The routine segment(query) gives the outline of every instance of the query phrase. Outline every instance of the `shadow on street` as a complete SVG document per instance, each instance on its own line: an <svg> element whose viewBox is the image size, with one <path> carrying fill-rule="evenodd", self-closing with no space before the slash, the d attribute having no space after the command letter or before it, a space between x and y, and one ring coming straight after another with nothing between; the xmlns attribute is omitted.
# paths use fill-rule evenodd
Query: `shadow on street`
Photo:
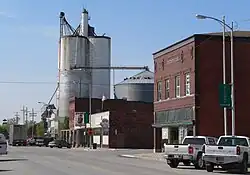
<svg viewBox="0 0 250 175"><path fill-rule="evenodd" d="M12 170L0 170L0 173L5 172L14 171Z"/></svg>
<svg viewBox="0 0 250 175"><path fill-rule="evenodd" d="M4 162L15 161L27 161L29 159L24 159L18 158L20 159L0 159L0 162ZM1 170L0 169L0 171L1 171Z"/></svg>

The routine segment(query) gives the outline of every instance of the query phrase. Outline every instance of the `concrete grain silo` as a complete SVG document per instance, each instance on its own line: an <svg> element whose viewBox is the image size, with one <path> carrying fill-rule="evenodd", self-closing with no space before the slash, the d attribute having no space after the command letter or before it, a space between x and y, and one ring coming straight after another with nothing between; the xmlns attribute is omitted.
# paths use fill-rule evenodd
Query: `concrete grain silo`
<svg viewBox="0 0 250 175"><path fill-rule="evenodd" d="M91 63L90 63L92 67L110 67L111 65L111 39L110 37L102 36L92 36L94 37L89 37L90 45L90 57ZM110 98L110 69L93 69L92 72L92 97L95 98L102 98L103 95L108 98Z"/></svg>
<svg viewBox="0 0 250 175"><path fill-rule="evenodd" d="M89 97L89 85L91 78L90 72L83 70L70 70L71 67L76 66L89 66L90 61L88 55L89 50L88 47L88 38L81 36L65 36L61 38L61 52L60 75L60 84L59 91L60 97L59 106L60 106L59 110L60 116L68 116L69 99L74 96L79 97Z"/></svg>
<svg viewBox="0 0 250 175"><path fill-rule="evenodd" d="M123 79L125 80L115 85L115 90L114 95L115 93L115 98L120 99L125 99L129 101L138 101L149 102L153 102L154 92L154 73L146 70L131 77Z"/></svg>
<svg viewBox="0 0 250 175"><path fill-rule="evenodd" d="M81 22L77 28L75 29L68 23L63 12L61 12L60 17L60 34L59 49L58 70L59 68L58 82L59 86L57 94L57 101L58 113L59 117L69 116L69 101L71 97L78 97L85 98L90 96L90 94L92 98L101 98L104 94L106 98L110 98L110 70L108 69L104 70L100 69L83 69L72 70L72 67L78 68L79 67L110 67L111 63L111 38L104 36L96 36L93 26L92 28L88 23L89 17L86 9L84 9L81 16Z"/></svg>

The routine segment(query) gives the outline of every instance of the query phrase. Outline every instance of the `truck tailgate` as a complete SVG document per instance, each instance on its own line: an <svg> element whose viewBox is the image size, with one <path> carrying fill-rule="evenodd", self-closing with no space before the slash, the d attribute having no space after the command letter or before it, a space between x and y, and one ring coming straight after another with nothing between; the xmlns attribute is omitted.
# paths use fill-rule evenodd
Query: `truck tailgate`
<svg viewBox="0 0 250 175"><path fill-rule="evenodd" d="M173 154L181 154L185 155L183 154L188 154L188 145L165 145L165 153L166 155Z"/></svg>
<svg viewBox="0 0 250 175"><path fill-rule="evenodd" d="M234 146L224 146L206 145L205 148L205 154L208 155L226 155L224 156L236 155L236 147Z"/></svg>

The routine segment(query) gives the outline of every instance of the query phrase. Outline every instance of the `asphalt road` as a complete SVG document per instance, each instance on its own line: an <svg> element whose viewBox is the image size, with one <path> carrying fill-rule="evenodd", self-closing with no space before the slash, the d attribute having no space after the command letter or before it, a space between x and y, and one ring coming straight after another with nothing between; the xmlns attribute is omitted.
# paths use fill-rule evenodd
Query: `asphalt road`
<svg viewBox="0 0 250 175"><path fill-rule="evenodd" d="M129 158L124 158L117 156L125 153L135 153L136 151L125 150L95 151L86 151L78 149L67 149L47 148L25 147L16 147L14 148L10 148L8 156L1 156L0 159L1 164L0 169L0 174L13 175L75 175L79 174L92 175L152 175L181 175L179 174L188 175L193 175L212 174L207 172L204 170L195 170L191 168L181 167L177 169L173 169L169 168L165 162L154 161Z"/></svg>

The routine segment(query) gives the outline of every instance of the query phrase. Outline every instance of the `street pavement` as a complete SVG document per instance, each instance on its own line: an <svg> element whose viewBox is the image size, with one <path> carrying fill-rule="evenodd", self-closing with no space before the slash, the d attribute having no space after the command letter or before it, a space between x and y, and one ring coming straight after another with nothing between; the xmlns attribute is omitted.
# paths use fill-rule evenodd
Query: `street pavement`
<svg viewBox="0 0 250 175"><path fill-rule="evenodd" d="M79 174L94 175L165 175L193 175L212 174L207 172L204 170L196 170L192 167L180 167L177 169L173 169L169 168L166 162L160 161L139 159L135 158L127 158L121 157L118 155L127 154L129 155L134 154L140 154L143 152L148 152L151 150L122 150L102 149L96 150L80 149L64 149L40 147L10 147L8 156L1 156L0 159L1 164L0 169L0 174L13 175L75 175Z"/></svg>

